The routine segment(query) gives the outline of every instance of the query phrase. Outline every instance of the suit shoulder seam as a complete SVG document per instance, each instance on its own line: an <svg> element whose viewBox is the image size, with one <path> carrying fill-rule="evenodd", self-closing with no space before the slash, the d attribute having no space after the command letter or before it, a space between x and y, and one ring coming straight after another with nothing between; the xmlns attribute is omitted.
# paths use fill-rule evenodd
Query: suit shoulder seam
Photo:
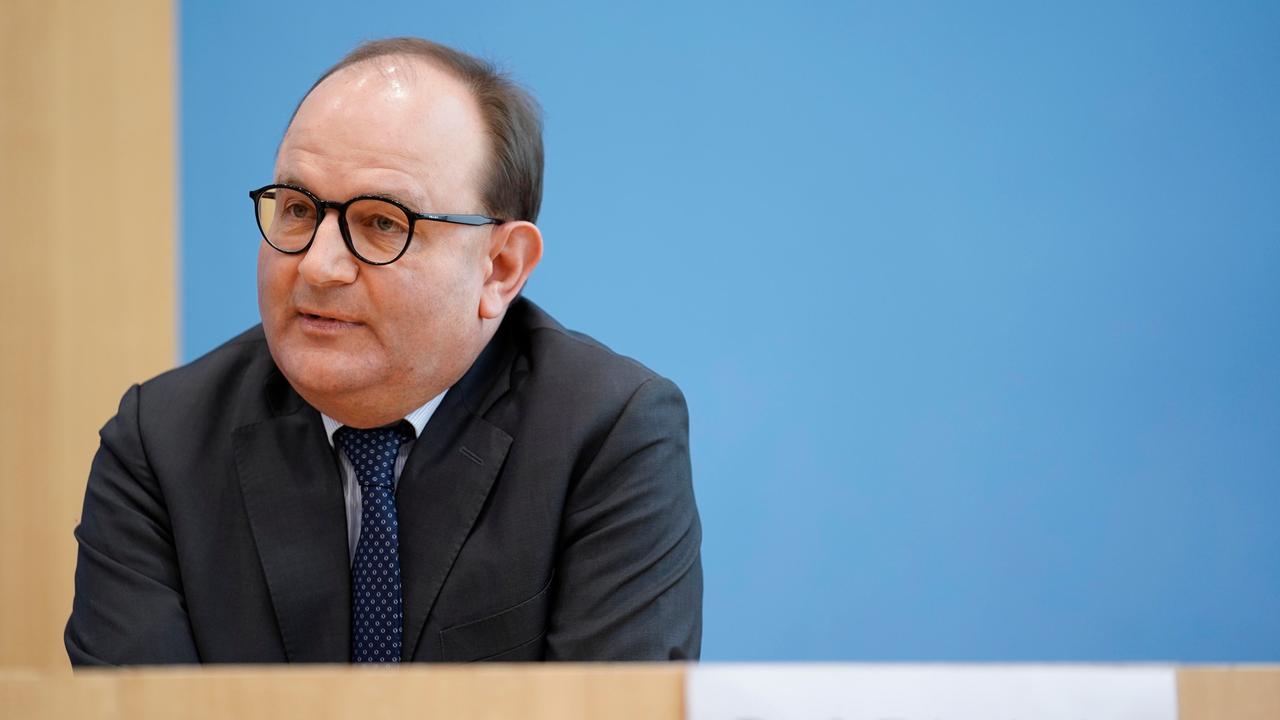
<svg viewBox="0 0 1280 720"><path fill-rule="evenodd" d="M584 338L575 333L564 328L556 327L543 326L534 328L532 332L549 332L564 338L579 346L587 348L595 352L618 359L643 372L646 377L642 382L641 386L655 378L663 377L658 373L634 358L622 354L592 338ZM636 387L637 392L640 386Z"/></svg>

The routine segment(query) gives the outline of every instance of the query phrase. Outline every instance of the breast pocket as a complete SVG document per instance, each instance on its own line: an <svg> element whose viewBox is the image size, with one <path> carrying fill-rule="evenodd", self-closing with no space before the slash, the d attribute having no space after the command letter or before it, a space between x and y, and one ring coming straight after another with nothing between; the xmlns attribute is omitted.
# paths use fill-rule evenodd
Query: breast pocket
<svg viewBox="0 0 1280 720"><path fill-rule="evenodd" d="M453 626L439 631L443 660L447 662L503 661L538 660L542 658L541 640L545 634L552 582L550 578L538 593L514 606L484 618Z"/></svg>

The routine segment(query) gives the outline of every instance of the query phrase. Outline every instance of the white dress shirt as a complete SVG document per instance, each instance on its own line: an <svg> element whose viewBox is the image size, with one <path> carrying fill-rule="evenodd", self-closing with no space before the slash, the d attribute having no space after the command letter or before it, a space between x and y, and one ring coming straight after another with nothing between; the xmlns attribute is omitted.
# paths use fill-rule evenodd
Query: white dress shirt
<svg viewBox="0 0 1280 720"><path fill-rule="evenodd" d="M360 487L356 479L354 468L344 452L338 450L338 455L343 483L349 545L349 560L353 563L360 532L362 508ZM397 485L409 454L416 441L421 435L428 421L440 404L448 391L447 389L422 406L408 414L405 418L414 428L414 439L401 444L394 469L393 488ZM322 419L330 445L334 447L334 432L344 425L321 412Z"/></svg>

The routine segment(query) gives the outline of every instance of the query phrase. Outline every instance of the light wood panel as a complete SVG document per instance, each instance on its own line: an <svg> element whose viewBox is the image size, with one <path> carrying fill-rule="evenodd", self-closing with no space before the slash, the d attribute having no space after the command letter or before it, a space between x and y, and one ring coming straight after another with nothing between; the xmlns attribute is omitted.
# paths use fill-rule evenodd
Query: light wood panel
<svg viewBox="0 0 1280 720"><path fill-rule="evenodd" d="M1280 716L1280 666L1246 666L1180 669L1178 673L1179 720L1277 720Z"/></svg>
<svg viewBox="0 0 1280 720"><path fill-rule="evenodd" d="M76 718L80 720L136 720L182 718L193 720L232 717L241 720L299 718L311 720L403 717L463 719L516 718L523 720L621 719L674 720L685 717L685 666L632 664L596 665L545 664L539 665L408 666L396 668L358 668L349 666L180 668L82 672L73 677L68 671L0 670L0 718ZM1178 670L1179 720L1273 720L1280 717L1280 666L1186 667Z"/></svg>
<svg viewBox="0 0 1280 720"><path fill-rule="evenodd" d="M174 20L169 0L98 2L94 0L6 0L0 4L0 211L4 277L0 284L0 555L0 666L57 667L67 663L60 635L70 608L75 547L72 532L78 518L90 459L97 446L97 430L112 414L125 388L172 365L175 359L175 315Z"/></svg>
<svg viewBox="0 0 1280 720"><path fill-rule="evenodd" d="M346 720L350 718L446 718L453 720L516 718L523 720L630 720L677 720L683 717L684 669L677 665L565 665L560 664L378 668L329 667L325 668L249 667L219 669L99 671L51 678L34 673L0 675L0 716L17 718L74 717L78 720L143 720L150 718L269 720L293 718Z"/></svg>

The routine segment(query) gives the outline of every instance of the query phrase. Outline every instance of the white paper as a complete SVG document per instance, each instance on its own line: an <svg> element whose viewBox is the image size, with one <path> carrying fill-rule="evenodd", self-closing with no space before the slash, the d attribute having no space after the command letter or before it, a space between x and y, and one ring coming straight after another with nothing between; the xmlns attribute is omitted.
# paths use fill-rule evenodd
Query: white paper
<svg viewBox="0 0 1280 720"><path fill-rule="evenodd" d="M1071 665L835 665L809 664L761 665L706 664L692 666L688 675L687 700L688 720L1177 720L1176 677L1173 666Z"/></svg>

